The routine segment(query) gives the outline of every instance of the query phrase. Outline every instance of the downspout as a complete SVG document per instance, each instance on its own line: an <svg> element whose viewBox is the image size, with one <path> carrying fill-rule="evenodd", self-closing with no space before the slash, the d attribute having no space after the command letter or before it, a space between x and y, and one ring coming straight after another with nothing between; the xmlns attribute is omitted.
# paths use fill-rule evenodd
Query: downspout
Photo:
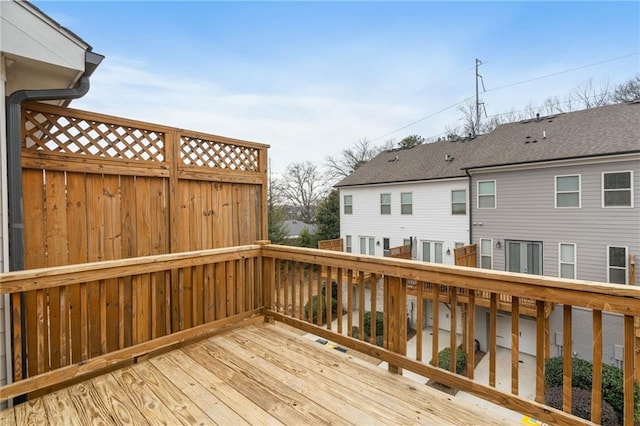
<svg viewBox="0 0 640 426"><path fill-rule="evenodd" d="M469 204L469 244L472 244L473 239L472 238L472 227L473 223L472 216L473 207L472 194L472 178L469 169L465 169L465 172L468 178L468 182Z"/></svg>
<svg viewBox="0 0 640 426"><path fill-rule="evenodd" d="M85 55L85 70L74 88L29 90L19 90L11 94L6 101L7 153L7 170L9 242L9 271L16 271L24 270L24 227L21 156L22 144L22 126L21 113L22 103L26 101L69 100L80 98L86 94L90 87L89 77L105 57L86 50ZM22 332L22 357L26 360L26 336ZM21 318L23 331L26 327L26 319L23 311ZM22 375L26 378L26 363L22 362ZM21 304L23 308L25 303L24 292L21 296ZM10 379L12 375L8 374L6 378Z"/></svg>
<svg viewBox="0 0 640 426"><path fill-rule="evenodd" d="M24 269L24 231L22 197L21 136L22 129L21 116L22 102L29 101L70 100L83 97L88 91L90 87L89 77L104 58L102 55L87 51L85 55L85 71L74 88L33 90L19 90L11 94L6 100L7 118L7 163L9 226L9 263L10 271L19 271Z"/></svg>

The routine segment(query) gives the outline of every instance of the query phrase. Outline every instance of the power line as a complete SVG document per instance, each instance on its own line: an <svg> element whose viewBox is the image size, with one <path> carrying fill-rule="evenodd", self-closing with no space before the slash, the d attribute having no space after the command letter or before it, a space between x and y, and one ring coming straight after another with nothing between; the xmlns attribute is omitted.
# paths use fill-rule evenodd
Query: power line
<svg viewBox="0 0 640 426"><path fill-rule="evenodd" d="M527 83L533 81L555 76L574 71L618 60L637 55L640 51L638 51L625 55L601 61L577 67L553 73L517 82L512 83L494 88L491 88L485 91L488 92L495 91L514 86Z"/></svg>
<svg viewBox="0 0 640 426"><path fill-rule="evenodd" d="M485 90L485 94L487 92L495 91L538 80L563 74L598 65L619 60L639 54L640 51L636 51L631 53L597 62L592 63L569 69L517 82ZM456 103L431 114L416 120L408 124L379 136L372 139L369 141L373 142L405 129L425 120L433 117L459 105L469 100L474 98L474 96L470 96Z"/></svg>

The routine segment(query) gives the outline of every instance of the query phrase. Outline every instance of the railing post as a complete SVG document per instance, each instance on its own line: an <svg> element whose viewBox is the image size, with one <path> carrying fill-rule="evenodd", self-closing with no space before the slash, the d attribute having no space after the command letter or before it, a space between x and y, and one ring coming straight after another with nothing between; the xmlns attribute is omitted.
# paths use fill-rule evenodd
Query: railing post
<svg viewBox="0 0 640 426"><path fill-rule="evenodd" d="M261 246L258 264L259 270L254 272L254 276L253 279L258 282L254 284L257 292L262 295L262 306L269 309L273 308L273 275L274 270L273 266L274 262L274 258L267 258L262 256L262 247L272 243L270 240L259 240L254 243Z"/></svg>
<svg viewBox="0 0 640 426"><path fill-rule="evenodd" d="M384 328L388 331L387 336L385 336L385 346L389 350L406 356L407 324L406 300L407 292L406 280L396 277L385 277L384 298L384 309L385 319L387 323ZM402 374L402 369L395 365L389 364L388 370L393 373L398 374Z"/></svg>

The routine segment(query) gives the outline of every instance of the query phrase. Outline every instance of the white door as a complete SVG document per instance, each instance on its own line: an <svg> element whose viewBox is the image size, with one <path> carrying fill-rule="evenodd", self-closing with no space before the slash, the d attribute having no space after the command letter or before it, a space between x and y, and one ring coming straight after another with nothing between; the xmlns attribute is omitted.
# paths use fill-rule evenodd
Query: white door
<svg viewBox="0 0 640 426"><path fill-rule="evenodd" d="M519 321L519 352L535 356L536 352L536 325L535 321L527 319L521 317ZM511 328L511 323L512 317L509 315L497 314L497 346L509 349L511 349L511 339L512 335Z"/></svg>

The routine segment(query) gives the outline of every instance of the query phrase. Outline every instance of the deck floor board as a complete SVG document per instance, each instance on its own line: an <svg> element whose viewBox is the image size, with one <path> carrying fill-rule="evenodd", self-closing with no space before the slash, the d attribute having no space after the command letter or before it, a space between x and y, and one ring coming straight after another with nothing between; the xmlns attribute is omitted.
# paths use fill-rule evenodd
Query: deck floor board
<svg viewBox="0 0 640 426"><path fill-rule="evenodd" d="M300 335L285 325L264 323L236 329L46 395L0 412L0 419L2 424L64 424L249 424L263 425L384 424L425 424L446 425L507 424L489 411L468 406L439 391L401 376L396 375L358 357L350 350L344 353L319 344Z"/></svg>

